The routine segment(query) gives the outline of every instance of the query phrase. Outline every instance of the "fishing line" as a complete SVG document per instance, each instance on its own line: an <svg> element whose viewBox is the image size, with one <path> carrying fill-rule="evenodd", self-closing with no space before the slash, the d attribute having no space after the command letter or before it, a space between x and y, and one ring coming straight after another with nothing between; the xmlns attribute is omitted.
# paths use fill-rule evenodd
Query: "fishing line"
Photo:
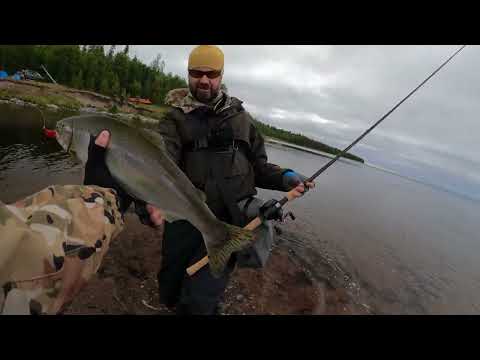
<svg viewBox="0 0 480 360"><path fill-rule="evenodd" d="M346 148L339 154L328 163L319 170L306 181L310 182L322 173L342 156L346 154L349 150L361 140L369 133L386 118L392 113L405 101L418 90L431 78L442 68L449 62L461 51L467 46L463 45L442 64L431 74L414 89L390 110L384 115L373 125L368 129L351 144Z"/></svg>
<svg viewBox="0 0 480 360"><path fill-rule="evenodd" d="M353 142L347 147L338 154L331 160L308 179L304 182L311 182L337 161L341 157L345 155L349 150L361 140L377 126L400 106L404 102L417 91L429 80L437 73L459 53L468 45L463 45L457 50L433 72L415 88L384 115L375 123L362 134ZM288 200L286 196L279 201L280 205L284 205Z"/></svg>

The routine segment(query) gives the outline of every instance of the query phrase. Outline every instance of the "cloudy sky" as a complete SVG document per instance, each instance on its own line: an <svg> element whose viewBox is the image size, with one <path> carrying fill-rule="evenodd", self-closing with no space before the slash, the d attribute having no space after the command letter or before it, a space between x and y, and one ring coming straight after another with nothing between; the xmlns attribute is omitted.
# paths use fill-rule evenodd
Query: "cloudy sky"
<svg viewBox="0 0 480 360"><path fill-rule="evenodd" d="M308 136L337 147L345 147L416 86L456 50L459 46L359 46L238 46L220 46L225 54L225 82L231 94L243 100L245 108L264 122ZM461 53L351 151L364 157L368 162L412 176L480 198L480 152L478 148L480 127L477 117L480 112L480 46L467 46ZM187 57L193 45L135 45L130 48L143 62L150 63L159 52L166 62L166 71L186 77Z"/></svg>

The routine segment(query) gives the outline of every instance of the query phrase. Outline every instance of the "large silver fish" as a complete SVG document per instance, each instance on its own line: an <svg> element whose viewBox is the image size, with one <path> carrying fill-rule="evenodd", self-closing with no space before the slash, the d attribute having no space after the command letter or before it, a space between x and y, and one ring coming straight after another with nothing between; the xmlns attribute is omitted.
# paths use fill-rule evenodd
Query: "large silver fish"
<svg viewBox="0 0 480 360"><path fill-rule="evenodd" d="M253 239L252 232L222 222L217 219L205 203L205 195L195 187L169 156L160 134L143 129L136 129L116 119L102 115L82 115L66 118L58 122L56 127L58 143L66 150L72 152L84 165L88 157L88 148L91 135L96 136L104 129L108 129L111 134L110 142L106 152L106 164L112 176L128 194L137 199L142 200L163 210L166 215L167 220L180 219L186 219L202 233L209 257L211 273L216 276L220 275L229 259L232 252L244 249Z"/></svg>

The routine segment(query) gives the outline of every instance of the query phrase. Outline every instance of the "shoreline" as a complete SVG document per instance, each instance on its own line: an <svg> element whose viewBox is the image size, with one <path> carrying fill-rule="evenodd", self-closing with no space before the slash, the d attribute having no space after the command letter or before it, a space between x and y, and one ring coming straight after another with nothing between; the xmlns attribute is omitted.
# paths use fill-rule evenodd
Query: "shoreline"
<svg viewBox="0 0 480 360"><path fill-rule="evenodd" d="M356 303L347 290L338 284L329 274L332 269L324 274L321 278L312 274L307 265L295 251L289 247L287 242L278 237L266 266L262 269L235 268L220 307L220 315L340 315L371 314L366 308ZM84 314L143 315L173 315L175 314L158 302L158 288L156 275L161 263L161 243L154 230L141 224L133 213L127 212L125 216L126 226L124 230L115 241L111 243L110 248L97 275L89 281L86 286L65 310L64 315ZM321 264L325 268L329 264Z"/></svg>
<svg viewBox="0 0 480 360"><path fill-rule="evenodd" d="M6 103L21 106L31 106L55 112L59 112L63 111L67 112L92 113L103 114L116 117L148 127L153 125L162 119L163 114L167 111L167 107L153 105L145 106L135 105L127 102L126 104L122 103L117 99L90 91L75 89L56 84L31 81L19 81L8 79L0 79L0 103ZM265 141L269 143L273 143L288 147L313 154L330 158L334 158L335 154L325 152L311 148L298 145L265 135ZM353 160L343 156L339 161L344 161L352 164L365 163L358 160Z"/></svg>
<svg viewBox="0 0 480 360"><path fill-rule="evenodd" d="M331 159L335 158L335 155L306 147L286 142L282 140L277 139L268 137L265 137L265 142L269 144L273 144L289 148L324 157ZM344 162L353 165L358 165L362 164L363 165L367 163L354 160L349 159L344 157L340 157L337 161Z"/></svg>

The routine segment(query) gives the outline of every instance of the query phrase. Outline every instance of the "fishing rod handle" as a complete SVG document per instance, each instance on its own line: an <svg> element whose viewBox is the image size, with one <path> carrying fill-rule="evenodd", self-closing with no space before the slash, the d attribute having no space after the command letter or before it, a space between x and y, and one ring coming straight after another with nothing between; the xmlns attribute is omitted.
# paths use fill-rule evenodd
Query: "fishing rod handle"
<svg viewBox="0 0 480 360"><path fill-rule="evenodd" d="M206 256L186 269L187 274L190 276L194 275L197 272L206 265L209 263L208 256ZM260 217L255 218L242 229L253 231L263 223ZM286 202L291 201L295 198L293 194L293 189L287 193L285 197L278 202L283 206Z"/></svg>
<svg viewBox="0 0 480 360"><path fill-rule="evenodd" d="M206 256L194 264L187 268L188 269L186 271L189 276L195 275L194 274L206 265L207 265L209 261L208 256Z"/></svg>
<svg viewBox="0 0 480 360"><path fill-rule="evenodd" d="M280 200L278 202L281 206L285 205L287 202L292 201L295 199L294 193L295 189L290 190L292 191L287 192L287 194ZM307 188L305 184L304 183L305 189L305 193L307 190Z"/></svg>

